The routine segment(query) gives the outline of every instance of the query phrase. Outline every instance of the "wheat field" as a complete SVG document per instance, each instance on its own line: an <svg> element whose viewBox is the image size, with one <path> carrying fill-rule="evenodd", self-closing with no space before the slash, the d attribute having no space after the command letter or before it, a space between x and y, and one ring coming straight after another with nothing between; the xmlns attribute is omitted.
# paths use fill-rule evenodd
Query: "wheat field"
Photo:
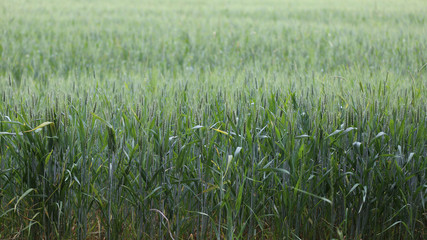
<svg viewBox="0 0 427 240"><path fill-rule="evenodd" d="M427 1L382 0L260 1L196 0L94 1L14 0L0 3L0 239L426 239L427 209Z"/></svg>

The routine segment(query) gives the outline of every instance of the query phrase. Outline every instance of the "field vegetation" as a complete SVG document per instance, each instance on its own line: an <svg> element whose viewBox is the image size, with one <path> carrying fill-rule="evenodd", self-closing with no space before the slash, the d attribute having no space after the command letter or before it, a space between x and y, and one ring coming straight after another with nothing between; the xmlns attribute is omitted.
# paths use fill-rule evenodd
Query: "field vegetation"
<svg viewBox="0 0 427 240"><path fill-rule="evenodd" d="M224 0L94 1L15 0L0 3L0 239L426 239L427 217L427 1L380 0L228 1Z"/></svg>

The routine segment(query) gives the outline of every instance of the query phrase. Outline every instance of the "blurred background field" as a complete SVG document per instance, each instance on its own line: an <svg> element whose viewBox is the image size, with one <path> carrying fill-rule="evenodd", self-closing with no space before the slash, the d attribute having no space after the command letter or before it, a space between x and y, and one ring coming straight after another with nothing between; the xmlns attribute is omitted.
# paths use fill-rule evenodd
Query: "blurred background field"
<svg viewBox="0 0 427 240"><path fill-rule="evenodd" d="M65 239L215 239L425 239L427 184L427 1L357 1L353 0L291 1L184 1L87 1L0 1L0 238Z"/></svg>

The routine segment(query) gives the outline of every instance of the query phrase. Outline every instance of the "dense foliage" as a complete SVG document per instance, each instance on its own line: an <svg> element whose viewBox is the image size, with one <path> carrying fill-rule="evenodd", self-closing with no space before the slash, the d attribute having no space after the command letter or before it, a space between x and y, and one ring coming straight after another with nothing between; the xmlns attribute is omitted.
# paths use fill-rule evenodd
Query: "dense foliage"
<svg viewBox="0 0 427 240"><path fill-rule="evenodd" d="M63 239L169 239L422 239L426 239L427 161L427 3L423 1L289 1L120 1L27 1L0 1L0 238Z"/></svg>

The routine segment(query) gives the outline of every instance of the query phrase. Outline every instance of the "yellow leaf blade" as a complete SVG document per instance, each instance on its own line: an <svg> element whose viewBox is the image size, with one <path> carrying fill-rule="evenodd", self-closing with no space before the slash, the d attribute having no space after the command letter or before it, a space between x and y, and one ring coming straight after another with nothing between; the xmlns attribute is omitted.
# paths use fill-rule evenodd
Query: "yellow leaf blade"
<svg viewBox="0 0 427 240"><path fill-rule="evenodd" d="M220 133L227 135L230 135L226 132L218 129L213 128L212 129Z"/></svg>
<svg viewBox="0 0 427 240"><path fill-rule="evenodd" d="M24 131L25 133L32 132L36 130L55 123L51 122L45 122L41 124L35 128L27 131Z"/></svg>

